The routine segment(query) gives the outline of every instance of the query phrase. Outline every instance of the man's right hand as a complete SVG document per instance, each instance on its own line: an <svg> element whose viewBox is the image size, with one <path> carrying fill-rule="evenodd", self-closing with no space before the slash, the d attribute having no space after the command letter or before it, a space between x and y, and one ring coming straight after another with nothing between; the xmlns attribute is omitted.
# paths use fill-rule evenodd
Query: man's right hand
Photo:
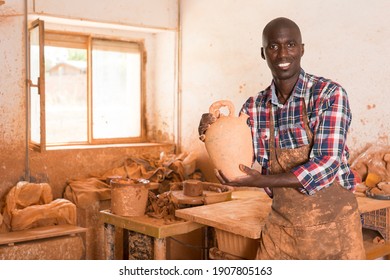
<svg viewBox="0 0 390 280"><path fill-rule="evenodd" d="M213 114L209 113L204 113L201 118L198 129L199 137L200 140L204 142L205 138L205 134L210 125L216 121L217 119Z"/></svg>

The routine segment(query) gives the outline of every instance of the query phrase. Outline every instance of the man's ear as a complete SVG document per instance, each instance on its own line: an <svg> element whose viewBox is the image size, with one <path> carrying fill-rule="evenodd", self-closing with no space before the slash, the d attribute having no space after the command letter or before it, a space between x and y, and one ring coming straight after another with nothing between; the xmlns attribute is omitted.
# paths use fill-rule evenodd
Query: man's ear
<svg viewBox="0 0 390 280"><path fill-rule="evenodd" d="M262 46L261 49L261 57L265 60L264 48Z"/></svg>
<svg viewBox="0 0 390 280"><path fill-rule="evenodd" d="M305 55L304 54L304 44L302 44L302 47L301 56Z"/></svg>

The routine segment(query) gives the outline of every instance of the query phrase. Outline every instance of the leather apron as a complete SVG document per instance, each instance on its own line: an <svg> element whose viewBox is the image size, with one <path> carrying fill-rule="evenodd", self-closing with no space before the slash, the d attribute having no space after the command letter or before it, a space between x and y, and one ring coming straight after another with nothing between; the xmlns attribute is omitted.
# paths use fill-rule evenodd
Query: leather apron
<svg viewBox="0 0 390 280"><path fill-rule="evenodd" d="M307 260L330 259L340 260L345 259L365 259L365 253L363 244L362 227L356 198L352 192L344 188L335 180L333 184L328 187L324 188L312 195L302 194L297 188L273 188L273 198L271 211L262 231L259 247L256 258L281 260L286 259L303 259ZM271 105L270 110L270 173L273 174L289 172L292 168L308 161L313 141L313 135L309 127L305 103L303 99L303 125L309 140L309 144L293 149L282 149L275 145L275 135L273 115Z"/></svg>

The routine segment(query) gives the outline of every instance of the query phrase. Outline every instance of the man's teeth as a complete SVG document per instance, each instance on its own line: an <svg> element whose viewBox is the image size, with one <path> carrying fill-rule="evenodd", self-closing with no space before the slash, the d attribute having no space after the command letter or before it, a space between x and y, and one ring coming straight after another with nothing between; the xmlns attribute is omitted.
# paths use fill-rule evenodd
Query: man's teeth
<svg viewBox="0 0 390 280"><path fill-rule="evenodd" d="M291 64L289 63L282 63L277 66L281 67L287 67Z"/></svg>

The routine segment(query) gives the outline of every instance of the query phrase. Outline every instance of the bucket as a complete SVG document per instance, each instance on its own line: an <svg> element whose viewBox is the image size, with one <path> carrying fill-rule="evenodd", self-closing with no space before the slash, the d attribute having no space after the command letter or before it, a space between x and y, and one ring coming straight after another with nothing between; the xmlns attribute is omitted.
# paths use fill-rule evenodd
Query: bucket
<svg viewBox="0 0 390 280"><path fill-rule="evenodd" d="M110 183L111 187L111 213L122 216L140 216L144 215L146 210L148 198L148 192L149 180L117 179L112 179Z"/></svg>

